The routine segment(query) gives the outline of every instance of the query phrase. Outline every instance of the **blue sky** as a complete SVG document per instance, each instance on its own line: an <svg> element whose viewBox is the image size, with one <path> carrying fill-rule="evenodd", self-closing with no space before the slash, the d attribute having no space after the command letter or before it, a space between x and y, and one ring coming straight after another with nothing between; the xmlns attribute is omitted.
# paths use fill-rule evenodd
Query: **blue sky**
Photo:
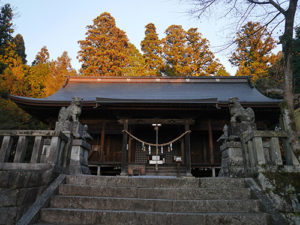
<svg viewBox="0 0 300 225"><path fill-rule="evenodd" d="M5 3L10 3L16 14L14 21L15 34L20 33L24 36L28 64L31 63L37 53L43 46L47 46L50 53L50 58L55 59L63 53L63 51L67 51L72 60L72 64L75 69L80 69L80 64L76 58L79 47L77 41L85 39L86 26L92 24L92 20L102 13L106 11L112 14L116 21L118 27L125 31L130 41L140 50L140 41L144 38L145 25L151 22L155 24L160 37L164 37L164 32L167 27L173 24L182 25L186 30L192 27L197 27L204 37L210 41L212 50L229 72L234 74L235 68L231 67L228 61L230 51L224 51L217 53L217 46L223 45L229 40L228 36L232 34L232 30L228 29L225 21L216 18L213 12L201 21L190 16L187 12L190 7L185 1L175 0L109 0L24 0L0 0L1 6Z"/></svg>

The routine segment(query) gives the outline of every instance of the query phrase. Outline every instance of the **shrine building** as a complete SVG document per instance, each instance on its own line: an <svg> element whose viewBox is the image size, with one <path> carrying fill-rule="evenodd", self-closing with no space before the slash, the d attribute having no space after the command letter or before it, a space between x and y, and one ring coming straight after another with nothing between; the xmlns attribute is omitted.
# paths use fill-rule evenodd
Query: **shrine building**
<svg viewBox="0 0 300 225"><path fill-rule="evenodd" d="M61 89L51 96L44 98L34 98L15 96L11 96L11 99L27 112L48 124L50 129L54 129L60 108L69 105L73 97L82 97L82 112L80 118L80 123L88 125L88 131L93 138L91 142L92 148L88 157L90 170L93 174L110 175L117 175L122 173L133 175L171 175L172 173L191 174L195 176L213 176L217 175L221 162L220 143L216 141L222 134L224 125L229 124L230 116L228 105L228 99L238 97L242 106L252 108L255 113L255 119L258 130L272 130L279 121L280 109L278 100L269 98L261 94L253 85L249 77L230 77L69 77Z"/></svg>

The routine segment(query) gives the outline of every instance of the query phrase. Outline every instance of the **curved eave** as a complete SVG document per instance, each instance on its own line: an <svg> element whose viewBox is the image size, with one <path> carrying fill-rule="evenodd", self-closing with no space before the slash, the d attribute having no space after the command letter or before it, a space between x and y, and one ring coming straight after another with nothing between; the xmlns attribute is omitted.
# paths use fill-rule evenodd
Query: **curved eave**
<svg viewBox="0 0 300 225"><path fill-rule="evenodd" d="M152 99L143 100L135 99L109 99L97 98L91 102L86 100L82 101L82 107L93 107L99 105L125 105L129 104L134 105L148 104L155 105L160 105L164 104L173 105L204 105L204 104L215 105L217 104L220 107L228 107L228 101L219 101L215 98L207 99L188 99L178 100L162 99L158 100ZM9 98L13 100L16 103L20 105L33 106L57 107L68 106L71 101L60 101L41 99L25 97L19 96L9 95ZM272 107L279 108L279 103L280 105L281 100L270 102L241 102L242 105L254 107Z"/></svg>
<svg viewBox="0 0 300 225"><path fill-rule="evenodd" d="M71 101L61 101L49 100L33 98L19 96L9 95L9 98L12 99L15 103L23 105L36 106L67 106L69 105ZM94 101L83 101L82 104L84 106L93 106L97 103Z"/></svg>

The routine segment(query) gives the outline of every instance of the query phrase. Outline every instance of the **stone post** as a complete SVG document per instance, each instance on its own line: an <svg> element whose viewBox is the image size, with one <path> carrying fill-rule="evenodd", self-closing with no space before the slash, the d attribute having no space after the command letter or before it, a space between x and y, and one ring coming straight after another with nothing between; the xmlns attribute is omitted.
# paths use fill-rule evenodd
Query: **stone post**
<svg viewBox="0 0 300 225"><path fill-rule="evenodd" d="M245 173L244 168L243 154L242 149L241 142L233 141L228 141L230 142L225 142L220 148L222 154L222 158L221 169L219 176L234 177L240 177L244 176Z"/></svg>
<svg viewBox="0 0 300 225"><path fill-rule="evenodd" d="M91 148L90 144L88 143L83 139L74 139L72 144L70 160L69 169L69 173L72 174L90 174L90 171L88 167L88 152Z"/></svg>

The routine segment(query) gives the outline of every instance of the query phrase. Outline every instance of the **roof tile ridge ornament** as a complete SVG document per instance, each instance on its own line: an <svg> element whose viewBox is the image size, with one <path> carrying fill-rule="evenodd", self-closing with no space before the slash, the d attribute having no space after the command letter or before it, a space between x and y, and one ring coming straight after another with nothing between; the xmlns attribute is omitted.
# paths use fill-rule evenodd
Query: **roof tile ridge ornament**
<svg viewBox="0 0 300 225"><path fill-rule="evenodd" d="M252 88L254 88L255 87L253 82L252 79L253 76L251 75L249 76L247 76L249 86Z"/></svg>
<svg viewBox="0 0 300 225"><path fill-rule="evenodd" d="M65 81L62 87L63 88L64 88L68 85L70 77L71 76L66 76L66 77Z"/></svg>

